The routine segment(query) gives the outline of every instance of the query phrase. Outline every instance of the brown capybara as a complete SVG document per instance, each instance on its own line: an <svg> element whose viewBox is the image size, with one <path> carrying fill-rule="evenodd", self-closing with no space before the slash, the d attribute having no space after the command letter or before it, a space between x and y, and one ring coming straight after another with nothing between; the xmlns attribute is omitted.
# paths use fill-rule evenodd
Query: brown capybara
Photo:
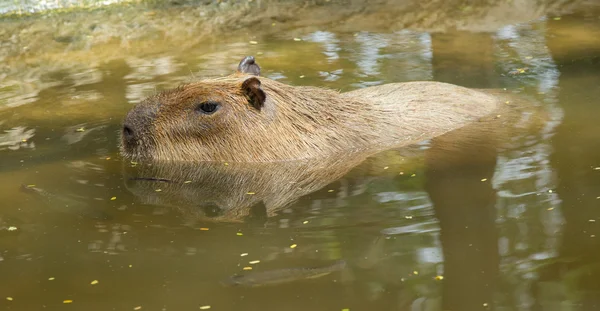
<svg viewBox="0 0 600 311"><path fill-rule="evenodd" d="M147 98L128 112L123 125L121 149L124 155L131 158L159 160L241 162L271 162L325 157L343 153L369 150L376 151L410 144L432 138L464 126L492 113L500 106L501 101L498 97L479 91L440 82L414 82L385 84L343 93L323 88L288 85L260 76L260 68L252 57L246 57L240 63L236 73L226 77L207 79L175 88Z"/></svg>

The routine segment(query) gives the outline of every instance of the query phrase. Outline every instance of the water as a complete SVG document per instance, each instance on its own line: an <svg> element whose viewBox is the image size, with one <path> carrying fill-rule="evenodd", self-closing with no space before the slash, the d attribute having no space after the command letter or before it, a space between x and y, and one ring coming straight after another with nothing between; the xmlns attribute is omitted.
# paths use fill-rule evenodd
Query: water
<svg viewBox="0 0 600 311"><path fill-rule="evenodd" d="M158 31L164 16L187 16L189 8L139 13L108 11L4 21L0 90L0 185L3 190L0 217L0 308L8 310L135 310L197 310L201 307L220 310L600 310L600 236L600 122L600 11L592 7L570 14L548 14L498 27L487 19L490 32L448 31L444 33L377 22L378 11L370 12L371 24L351 18L345 22L301 25L278 20L221 35L201 36L174 22L172 34ZM124 161L117 152L121 117L137 102L154 92L202 77L230 74L244 55L256 55L265 76L295 85L313 85L345 90L392 82L435 80L476 88L504 88L535 103L546 116L544 124L517 132L501 149L490 154L479 144L457 153L434 157L437 144L430 142L365 158L325 159L294 165L269 164L252 166L210 164L162 169ZM223 287L220 282L250 266L255 271L326 265L344 259L351 278L336 272L318 279L260 288ZM164 177L180 183L130 179L136 177ZM318 177L307 181L314 169Z"/></svg>

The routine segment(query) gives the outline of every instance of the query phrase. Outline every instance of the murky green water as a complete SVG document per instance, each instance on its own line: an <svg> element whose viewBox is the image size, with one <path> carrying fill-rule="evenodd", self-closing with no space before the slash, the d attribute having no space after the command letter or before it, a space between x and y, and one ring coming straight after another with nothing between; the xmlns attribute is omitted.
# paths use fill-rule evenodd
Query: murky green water
<svg viewBox="0 0 600 311"><path fill-rule="evenodd" d="M587 9L582 13L542 16L528 22L510 24L488 32L449 31L436 33L393 25L386 29L360 31L345 24L275 28L286 22L274 21L252 30L240 30L183 44L194 32L102 40L103 15L89 15L79 32L68 32L62 23L53 38L40 37L41 46L22 36L44 32L37 19L1 21L5 29L21 29L21 37L6 34L0 76L0 182L2 193L0 216L0 308L8 310L192 310L209 307L214 310L600 310L600 18L599 10ZM543 125L517 132L492 154L478 144L458 152L434 152L439 148L434 141L369 157L317 161L302 164L249 166L213 164L159 168L124 161L117 152L120 121L133 104L154 92L202 77L230 74L243 55L256 55L265 76L295 85L312 85L347 90L390 82L437 80L475 88L504 88L535 103L547 116ZM318 278L259 288L225 287L220 282L251 267L253 272L284 268L323 267L343 259L347 268ZM135 179L148 176L186 182L175 183ZM148 23L159 23L152 17L161 12L145 12Z"/></svg>

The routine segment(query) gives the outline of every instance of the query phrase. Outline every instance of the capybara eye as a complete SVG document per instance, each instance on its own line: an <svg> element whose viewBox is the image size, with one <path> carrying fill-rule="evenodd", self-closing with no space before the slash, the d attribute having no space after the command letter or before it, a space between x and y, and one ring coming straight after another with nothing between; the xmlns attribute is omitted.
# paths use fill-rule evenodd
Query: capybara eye
<svg viewBox="0 0 600 311"><path fill-rule="evenodd" d="M215 112L220 108L220 104L216 102L208 101L210 102L204 102L198 105L196 109L199 112L205 114L211 114Z"/></svg>

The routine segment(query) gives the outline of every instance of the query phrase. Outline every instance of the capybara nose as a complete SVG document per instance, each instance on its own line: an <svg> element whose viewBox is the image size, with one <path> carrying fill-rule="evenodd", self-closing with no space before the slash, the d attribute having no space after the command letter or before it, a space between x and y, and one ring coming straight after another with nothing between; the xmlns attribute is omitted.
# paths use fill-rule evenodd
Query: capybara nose
<svg viewBox="0 0 600 311"><path fill-rule="evenodd" d="M128 112L122 124L122 138L123 146L127 150L134 147L139 147L141 141L147 141L150 134L151 125L156 115L157 106L147 102L146 103L138 104Z"/></svg>

